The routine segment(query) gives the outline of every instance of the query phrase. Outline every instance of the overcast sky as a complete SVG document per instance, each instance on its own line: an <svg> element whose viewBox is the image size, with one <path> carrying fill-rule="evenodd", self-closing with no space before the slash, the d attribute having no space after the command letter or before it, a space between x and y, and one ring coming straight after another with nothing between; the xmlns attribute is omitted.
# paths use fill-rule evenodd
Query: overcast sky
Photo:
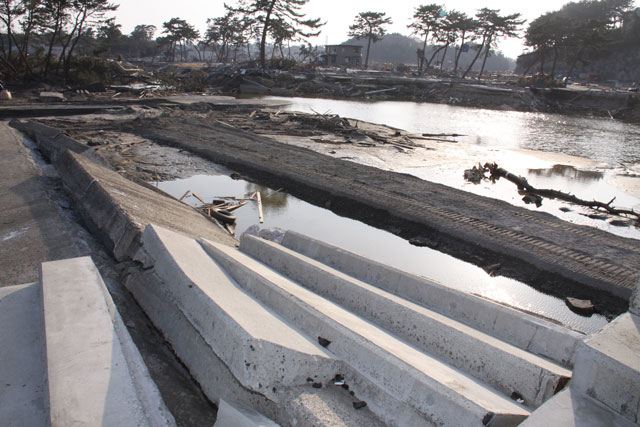
<svg viewBox="0 0 640 427"><path fill-rule="evenodd" d="M407 26L410 22L416 6L423 4L437 3L445 4L447 9L454 9L473 15L478 8L487 7L500 10L503 14L520 12L525 20L531 21L545 12L558 9L569 1L559 0L537 0L522 2L511 0L450 0L438 2L433 0L419 1L393 0L310 0L303 10L311 18L318 17L327 22L320 36L311 42L315 44L339 44L347 39L348 28L358 13L366 11L384 12L393 19L393 25L388 27L388 31L409 35ZM137 24L153 24L159 29L155 36L160 35L162 23L174 17L184 19L203 33L206 28L206 19L224 15L223 0L120 0L120 6L116 14L117 23L121 24L123 33L129 33ZM508 56L515 57L520 54L523 48L521 40L512 40L500 43L499 48ZM234 4L235 0L226 0L229 4Z"/></svg>

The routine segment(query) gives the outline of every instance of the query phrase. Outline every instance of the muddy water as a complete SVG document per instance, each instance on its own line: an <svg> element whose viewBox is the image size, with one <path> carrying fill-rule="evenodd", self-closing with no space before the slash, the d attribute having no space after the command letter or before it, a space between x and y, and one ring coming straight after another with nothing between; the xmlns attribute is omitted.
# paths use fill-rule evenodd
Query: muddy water
<svg viewBox="0 0 640 427"><path fill-rule="evenodd" d="M576 315L567 309L563 301L539 292L521 282L501 277L490 277L484 270L429 248L412 246L404 239L354 220L339 216L326 209L314 206L287 194L241 180L234 180L225 175L216 175L221 171L212 171L210 175L198 175L174 181L157 183L159 188L179 198L189 189L207 201L227 196L242 197L261 190L265 223L263 227L272 228L291 229L342 247L379 261L464 291L477 294L506 304L540 314L558 321L575 329L588 333L595 332L607 323L599 314L588 318ZM259 222L256 203L250 203L234 212L238 219L235 234L240 235L250 226ZM200 204L195 198L191 197L184 200L196 206Z"/></svg>
<svg viewBox="0 0 640 427"><path fill-rule="evenodd" d="M532 185L538 188L550 188L571 193L586 200L594 199L606 202L615 197L614 207L640 209L640 126L599 118L571 117L551 114L496 111L446 105L408 102L374 102L297 98L276 98L292 102L285 109L295 111L339 114L340 116L384 124L414 133L453 133L467 135L457 138L458 144L440 144L438 160L434 156L435 151L417 150L410 152L411 160L398 155L376 156L373 166L406 173L485 196L499 198L515 205L535 210L542 210L571 222L593 226L622 236L640 239L640 229L632 226L624 226L605 218L590 218L591 210L552 200L545 200L541 208L525 204L515 190L515 186L503 180L495 184L484 182L478 185L470 184L463 179L463 171L478 163L495 162L511 172L527 178ZM356 154L351 160L367 164L369 160ZM352 153L338 151L338 155L348 156Z"/></svg>

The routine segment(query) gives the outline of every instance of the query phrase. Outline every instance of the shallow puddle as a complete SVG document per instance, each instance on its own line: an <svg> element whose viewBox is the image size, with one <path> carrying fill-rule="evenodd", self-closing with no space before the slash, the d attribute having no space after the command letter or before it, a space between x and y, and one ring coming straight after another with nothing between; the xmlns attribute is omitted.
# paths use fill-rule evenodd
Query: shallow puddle
<svg viewBox="0 0 640 427"><path fill-rule="evenodd" d="M587 318L572 313L562 300L542 293L518 281L502 277L491 277L481 268L429 248L413 246L403 239L386 231L380 230L355 220L339 216L327 209L315 206L282 192L242 180L235 180L225 175L197 175L184 179L155 183L159 188L179 199L188 189L208 202L215 198L248 196L256 191L261 191L264 216L264 228L290 229L347 249L373 259L469 293L475 294L554 319L577 330L587 333L595 332L607 323L604 317L597 315ZM239 236L250 226L258 223L257 203L251 202L233 213L238 217L235 232ZM198 207L200 203L195 197L188 197L184 201Z"/></svg>

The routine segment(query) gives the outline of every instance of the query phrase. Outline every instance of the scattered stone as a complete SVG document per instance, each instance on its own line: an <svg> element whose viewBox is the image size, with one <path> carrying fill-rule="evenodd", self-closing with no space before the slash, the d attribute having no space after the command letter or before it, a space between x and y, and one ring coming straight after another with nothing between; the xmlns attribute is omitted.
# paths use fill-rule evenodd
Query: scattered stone
<svg viewBox="0 0 640 427"><path fill-rule="evenodd" d="M599 220L604 220L608 219L608 217L607 215L599 214L588 214L586 216L592 219Z"/></svg>
<svg viewBox="0 0 640 427"><path fill-rule="evenodd" d="M363 408L367 406L367 403L364 401L355 401L353 402L353 406L355 409L359 409Z"/></svg>
<svg viewBox="0 0 640 427"><path fill-rule="evenodd" d="M423 237L419 236L420 237L415 237L408 240L408 242L412 245L420 247L429 247L433 248L438 247L438 243L428 238Z"/></svg>
<svg viewBox="0 0 640 427"><path fill-rule="evenodd" d="M318 389L322 388L322 383L318 382L314 382L312 385L312 387Z"/></svg>
<svg viewBox="0 0 640 427"><path fill-rule="evenodd" d="M235 172L234 172L230 174L230 178L234 180L238 180L242 179L242 177L239 173Z"/></svg>
<svg viewBox="0 0 640 427"><path fill-rule="evenodd" d="M249 226L244 232L241 237L245 236L246 235L250 235L258 237L258 235L260 231L260 226L256 224Z"/></svg>
<svg viewBox="0 0 640 427"><path fill-rule="evenodd" d="M539 196L534 194L526 194L522 199L522 201L526 204L535 204L539 208L542 204L542 197Z"/></svg>
<svg viewBox="0 0 640 427"><path fill-rule="evenodd" d="M577 314L583 315L585 316L589 316L595 313L595 308L590 300L585 300L569 297L568 296L565 300L566 305L568 306L570 310Z"/></svg>
<svg viewBox="0 0 640 427"><path fill-rule="evenodd" d="M519 392L515 391L511 394L511 399L515 401L520 404L524 404L524 402L525 402L523 397Z"/></svg>
<svg viewBox="0 0 640 427"><path fill-rule="evenodd" d="M627 227L632 225L633 223L633 221L617 219L612 219L614 220L609 221L609 224L613 226L620 227Z"/></svg>
<svg viewBox="0 0 640 427"><path fill-rule="evenodd" d="M305 380L310 383L315 382L313 381L315 380L310 377L309 377Z"/></svg>
<svg viewBox="0 0 640 427"><path fill-rule="evenodd" d="M12 100L12 96L10 92L7 90L5 89L0 91L0 100L7 101L8 101Z"/></svg>
<svg viewBox="0 0 640 427"><path fill-rule="evenodd" d="M64 96L62 93L56 92L40 92L39 97L40 101L45 102L63 102L64 100Z"/></svg>
<svg viewBox="0 0 640 427"><path fill-rule="evenodd" d="M263 229L258 232L258 237L262 238L266 240L272 241L280 244L283 241L286 231L279 228L271 228L269 229Z"/></svg>
<svg viewBox="0 0 640 427"><path fill-rule="evenodd" d="M559 210L566 213L567 212L571 212L572 210L570 208L566 207L560 207Z"/></svg>
<svg viewBox="0 0 640 427"><path fill-rule="evenodd" d="M318 343L322 346L326 348L330 343L331 345L331 341L319 336L318 339Z"/></svg>
<svg viewBox="0 0 640 427"><path fill-rule="evenodd" d="M483 268L491 277L495 276L495 273L501 268L501 264L497 263L498 264L493 264L483 267Z"/></svg>

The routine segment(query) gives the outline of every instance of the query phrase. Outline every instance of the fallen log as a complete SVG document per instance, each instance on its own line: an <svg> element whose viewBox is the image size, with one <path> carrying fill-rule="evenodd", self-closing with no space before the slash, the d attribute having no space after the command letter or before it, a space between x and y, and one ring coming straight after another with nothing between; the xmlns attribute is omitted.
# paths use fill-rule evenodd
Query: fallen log
<svg viewBox="0 0 640 427"><path fill-rule="evenodd" d="M444 133L434 134L426 133L422 133L422 136L425 137L454 137L452 138L459 137L463 137L468 135L459 134L455 133L448 134Z"/></svg>
<svg viewBox="0 0 640 427"><path fill-rule="evenodd" d="M540 189L536 188L529 183L526 178L513 174L504 169L499 167L496 163L485 163L485 166L474 167L470 172L480 173L482 177L486 179L484 173L489 172L490 175L488 179L494 183L501 178L504 178L516 185L519 191L524 195L523 200L527 203L534 203L540 207L543 198L555 199L565 201L573 204L590 208L596 210L605 210L609 215L623 216L623 215L635 217L636 221L640 223L640 212L636 212L632 209L620 209L611 205L615 200L615 196L608 202L604 202L593 200L591 201L578 198L574 195L557 190L551 189ZM465 177L473 174L465 172Z"/></svg>

